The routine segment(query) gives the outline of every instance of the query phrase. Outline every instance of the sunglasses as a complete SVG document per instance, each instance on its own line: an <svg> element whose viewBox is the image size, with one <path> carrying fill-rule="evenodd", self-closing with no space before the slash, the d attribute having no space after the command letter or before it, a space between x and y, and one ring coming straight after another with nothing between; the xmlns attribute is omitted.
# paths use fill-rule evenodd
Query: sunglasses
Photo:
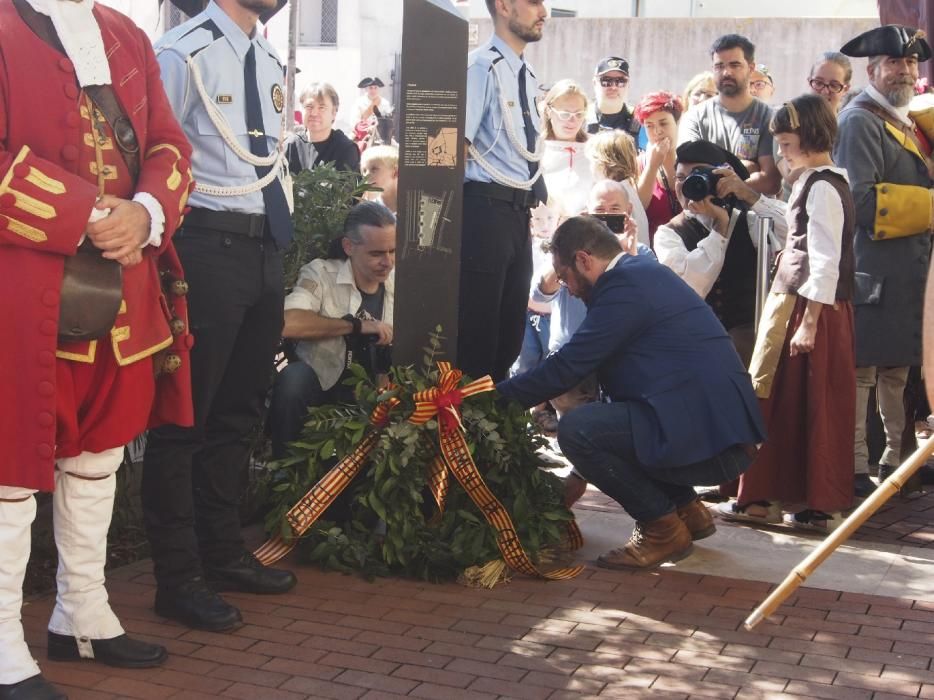
<svg viewBox="0 0 934 700"><path fill-rule="evenodd" d="M549 107L549 112L559 120L561 121L582 120L586 115L586 111L576 111L574 112L559 110Z"/></svg>
<svg viewBox="0 0 934 700"><path fill-rule="evenodd" d="M808 82L811 88L816 91L819 92L826 89L832 93L837 94L841 93L847 86L836 81L826 82L818 78L812 78L808 80Z"/></svg>
<svg viewBox="0 0 934 700"><path fill-rule="evenodd" d="M615 86L619 87L623 87L627 85L629 81L628 77L613 78L601 77L599 81L601 86L605 88Z"/></svg>

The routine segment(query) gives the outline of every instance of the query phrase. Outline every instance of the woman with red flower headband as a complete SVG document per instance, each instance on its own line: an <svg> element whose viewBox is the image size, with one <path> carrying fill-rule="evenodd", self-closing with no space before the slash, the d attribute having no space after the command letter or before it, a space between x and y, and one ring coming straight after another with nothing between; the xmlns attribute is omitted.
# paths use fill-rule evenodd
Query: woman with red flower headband
<svg viewBox="0 0 934 700"><path fill-rule="evenodd" d="M682 210L674 190L676 150L678 131L678 121L683 111L682 99L673 93L663 91L646 94L635 109L635 115L645 129L648 139L648 148L640 157L641 171L638 184L639 196L648 218L650 240L654 238L655 230L667 222Z"/></svg>

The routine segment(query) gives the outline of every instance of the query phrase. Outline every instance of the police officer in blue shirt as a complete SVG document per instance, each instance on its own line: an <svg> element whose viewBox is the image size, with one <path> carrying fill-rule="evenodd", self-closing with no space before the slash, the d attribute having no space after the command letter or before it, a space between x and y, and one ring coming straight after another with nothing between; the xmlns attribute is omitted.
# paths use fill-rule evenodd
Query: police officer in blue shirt
<svg viewBox="0 0 934 700"><path fill-rule="evenodd" d="M240 612L214 591L235 590L262 593L285 592L296 584L293 573L264 567L245 549L238 518L242 479L249 456L250 436L260 419L283 324L283 253L293 237L280 145L285 107L284 68L271 45L256 30L259 12L277 8L277 0L212 0L204 11L163 36L155 46L165 88L179 122L193 146L192 169L198 185L189 202L191 209L174 239L190 285L188 299L191 328L196 340L191 355L194 427L167 426L149 432L141 493L157 583L155 612L196 628L218 631L241 625Z"/></svg>
<svg viewBox="0 0 934 700"><path fill-rule="evenodd" d="M471 377L489 374L501 381L517 356L521 347L532 267L529 219L529 209L548 198L537 166L543 151L539 133L539 118L534 101L537 90L536 77L521 55L528 43L540 41L547 13L544 0L485 0L495 26L492 39L469 55L467 79L467 107L465 137L469 145L465 176L459 307L458 366Z"/></svg>

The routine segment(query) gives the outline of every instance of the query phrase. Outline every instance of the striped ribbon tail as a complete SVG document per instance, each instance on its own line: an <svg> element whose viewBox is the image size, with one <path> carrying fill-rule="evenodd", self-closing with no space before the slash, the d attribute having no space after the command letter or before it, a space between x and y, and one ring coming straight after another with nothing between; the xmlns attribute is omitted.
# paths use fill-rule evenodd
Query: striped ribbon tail
<svg viewBox="0 0 934 700"><path fill-rule="evenodd" d="M529 576L553 580L562 580L574 578L583 571L583 566L566 567L544 573L538 570L524 550L508 512L487 486L471 456L465 439L461 431L440 431L441 454L456 478L497 534L497 544L503 556L504 561L513 569ZM576 533L578 543L575 549L582 545L582 535L574 522L569 524L569 538L573 545Z"/></svg>
<svg viewBox="0 0 934 700"><path fill-rule="evenodd" d="M449 476L447 467L442 457L438 454L432 461L428 468L427 484L438 509L437 513L433 517L439 521L443 516L445 508L447 495L449 490Z"/></svg>
<svg viewBox="0 0 934 700"><path fill-rule="evenodd" d="M379 439L380 433L387 421L390 411L401 402L394 398L377 404L369 419L376 429L369 433L354 449L351 453L342 459L323 477L287 512L285 517L291 529L291 538L287 542L280 534L271 538L254 551L254 555L262 564L267 566L275 563L287 555L296 545L298 540L319 518L359 473Z"/></svg>

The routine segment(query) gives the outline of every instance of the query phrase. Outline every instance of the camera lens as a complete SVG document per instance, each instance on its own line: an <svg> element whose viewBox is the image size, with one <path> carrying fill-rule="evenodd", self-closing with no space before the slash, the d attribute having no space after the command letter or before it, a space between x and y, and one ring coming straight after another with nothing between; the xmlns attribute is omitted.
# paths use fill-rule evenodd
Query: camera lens
<svg viewBox="0 0 934 700"><path fill-rule="evenodd" d="M685 178L682 184L682 192L686 198L692 201L700 201L712 193L709 185L707 175L699 173L694 173Z"/></svg>

